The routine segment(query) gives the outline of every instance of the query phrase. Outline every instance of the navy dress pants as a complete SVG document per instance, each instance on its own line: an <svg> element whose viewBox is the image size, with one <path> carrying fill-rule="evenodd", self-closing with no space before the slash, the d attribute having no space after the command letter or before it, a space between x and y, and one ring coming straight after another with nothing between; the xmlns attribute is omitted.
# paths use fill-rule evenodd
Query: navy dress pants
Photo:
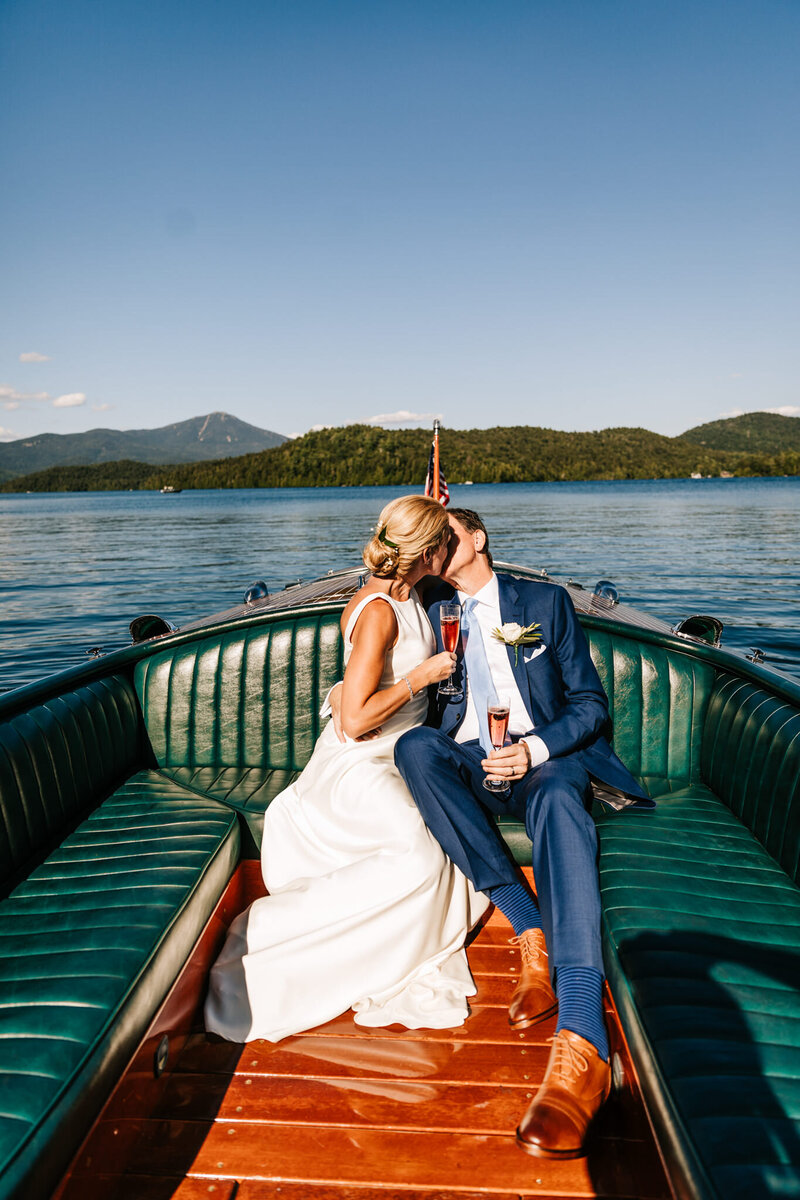
<svg viewBox="0 0 800 1200"><path fill-rule="evenodd" d="M494 795L482 787L486 775L480 764L485 754L478 741L458 743L438 730L424 726L410 730L397 741L394 758L427 826L450 858L480 891L520 881L516 868L502 840L492 814L508 814L523 822L532 844L532 865L553 978L559 967L590 967L604 974L601 945L596 829L588 809L591 799L590 779L584 768L570 757L553 759L529 771L523 779L512 785L510 796Z"/></svg>

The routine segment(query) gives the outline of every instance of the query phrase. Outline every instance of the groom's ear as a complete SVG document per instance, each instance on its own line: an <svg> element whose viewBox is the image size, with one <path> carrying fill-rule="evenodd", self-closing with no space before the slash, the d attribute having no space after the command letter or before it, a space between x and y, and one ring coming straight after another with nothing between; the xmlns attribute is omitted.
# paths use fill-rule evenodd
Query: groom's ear
<svg viewBox="0 0 800 1200"><path fill-rule="evenodd" d="M477 552L480 553L484 550L486 542L486 536L483 530L478 529L474 531L474 545Z"/></svg>

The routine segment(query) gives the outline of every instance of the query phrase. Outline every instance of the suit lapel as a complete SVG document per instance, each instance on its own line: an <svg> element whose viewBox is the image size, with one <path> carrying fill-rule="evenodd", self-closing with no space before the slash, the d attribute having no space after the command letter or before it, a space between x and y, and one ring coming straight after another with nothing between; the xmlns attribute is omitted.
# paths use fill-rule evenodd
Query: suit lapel
<svg viewBox="0 0 800 1200"><path fill-rule="evenodd" d="M498 589L499 605L502 623L515 622L522 626L526 624L524 609L516 588L511 577L498 575ZM508 659L524 704L532 718L534 717L528 674L524 661L524 647L520 646L515 664L515 647L507 646Z"/></svg>

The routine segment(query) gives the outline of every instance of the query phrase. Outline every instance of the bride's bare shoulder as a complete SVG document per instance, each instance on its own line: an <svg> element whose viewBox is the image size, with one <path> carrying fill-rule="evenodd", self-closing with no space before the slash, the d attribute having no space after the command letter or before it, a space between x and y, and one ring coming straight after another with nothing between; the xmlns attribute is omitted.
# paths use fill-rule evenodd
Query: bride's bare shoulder
<svg viewBox="0 0 800 1200"><path fill-rule="evenodd" d="M386 588L371 580L354 594L343 611L340 624L343 634L347 628L353 613L363 600L372 595L379 595L388 597ZM366 610L374 609L378 611L388 607L391 613L391 606L381 605L377 606L370 604Z"/></svg>

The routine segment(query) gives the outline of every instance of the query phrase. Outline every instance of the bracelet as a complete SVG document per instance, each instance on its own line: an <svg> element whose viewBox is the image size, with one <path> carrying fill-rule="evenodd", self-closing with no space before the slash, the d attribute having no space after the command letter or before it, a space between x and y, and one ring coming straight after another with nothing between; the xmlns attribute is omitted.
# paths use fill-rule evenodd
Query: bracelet
<svg viewBox="0 0 800 1200"><path fill-rule="evenodd" d="M415 695L413 688L407 676L400 676L401 680L405 682L410 694L410 698L413 699Z"/></svg>

